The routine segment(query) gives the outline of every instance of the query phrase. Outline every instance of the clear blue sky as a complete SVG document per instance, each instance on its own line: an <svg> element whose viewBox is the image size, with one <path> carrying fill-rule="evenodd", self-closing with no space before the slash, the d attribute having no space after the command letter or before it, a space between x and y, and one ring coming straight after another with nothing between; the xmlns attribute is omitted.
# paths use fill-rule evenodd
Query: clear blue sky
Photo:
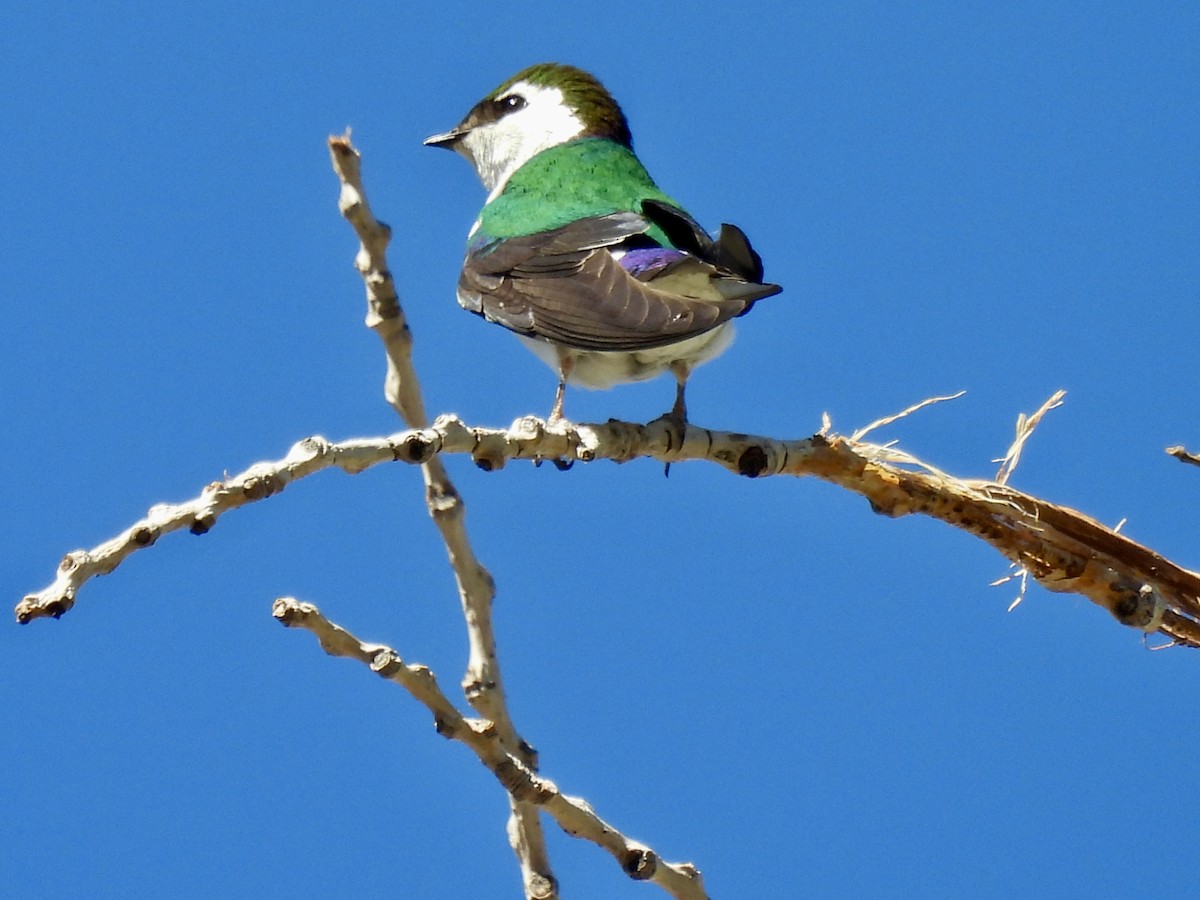
<svg viewBox="0 0 1200 900"><path fill-rule="evenodd" d="M811 435L825 410L844 432L933 394L969 391L882 434L947 471L986 478L1011 440L1014 418L1062 387L1070 394L1030 443L1014 484L1112 523L1184 565L1200 566L1200 474L1161 453L1169 443L1200 445L1200 227L1200 13L1195 4L936 3L532 4L504 8L455 1L432 4L116 4L10 7L0 41L5 210L0 365L7 452L0 584L8 603L48 583L62 552L106 540L158 501L179 500L312 432L340 439L399 427L381 398L382 352L366 328L352 235L338 215L324 137L352 126L377 212L397 231L391 261L411 320L429 407L493 426L550 408L554 377L510 335L459 310L452 298L464 237L484 193L464 160L420 145L517 68L551 58L594 70L622 102L649 170L706 225L741 224L785 291L742 320L734 348L695 376L688 396L696 424L790 437ZM606 464L483 473L453 460L479 554L496 577L499 641L518 727L540 748L544 774L668 857L695 861L714 896L1177 896L1194 883L1200 654L1145 651L1140 637L1082 599L1036 590L1011 614L1005 562L989 548L932 520L878 518L861 499L813 480L742 480L709 465ZM329 472L225 518L204 538L175 534L88 587L64 620L0 626L0 895L30 896L327 897L385 890L399 897L518 897L501 791L465 748L445 743L407 695L271 620L271 599L289 593L317 603L340 624L431 666L451 689L465 667L465 642L451 577L421 501L418 471L397 465L355 477ZM554 864L570 899L662 896L624 878L605 854L548 826ZM669 382L567 396L577 419L653 418L671 403Z"/></svg>

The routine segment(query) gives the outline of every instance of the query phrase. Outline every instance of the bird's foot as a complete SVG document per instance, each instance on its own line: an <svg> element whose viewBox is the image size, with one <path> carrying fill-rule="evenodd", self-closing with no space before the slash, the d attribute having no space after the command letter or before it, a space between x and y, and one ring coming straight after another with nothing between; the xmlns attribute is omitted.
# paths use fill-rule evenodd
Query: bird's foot
<svg viewBox="0 0 1200 900"><path fill-rule="evenodd" d="M686 409L677 403L672 409L654 420L650 424L662 423L666 426L667 434L667 453L682 448L688 424ZM664 467L664 477L669 477L671 464L668 460Z"/></svg>
<svg viewBox="0 0 1200 900"><path fill-rule="evenodd" d="M546 431L564 432L575 427L574 423L563 415L561 409L561 396L544 423ZM568 471L573 467L575 460L560 457L552 458L538 458L534 460L535 467L540 467L543 462L549 461L559 471Z"/></svg>

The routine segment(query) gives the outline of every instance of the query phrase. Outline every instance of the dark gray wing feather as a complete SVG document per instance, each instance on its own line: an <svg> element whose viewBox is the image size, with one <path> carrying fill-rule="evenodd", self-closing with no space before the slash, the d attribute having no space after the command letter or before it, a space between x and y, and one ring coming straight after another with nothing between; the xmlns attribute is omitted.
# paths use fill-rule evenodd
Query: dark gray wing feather
<svg viewBox="0 0 1200 900"><path fill-rule="evenodd" d="M583 219L554 230L508 239L467 255L459 282L459 302L466 308L519 333L544 338L580 349L616 351L647 349L674 343L707 331L747 311L757 299L779 292L779 286L748 281L739 272L706 258L720 259L726 230L716 243L695 226L709 245L704 247L699 237L683 241L682 250L694 253L639 280L626 271L606 248L645 231L651 224L645 217L627 212Z"/></svg>

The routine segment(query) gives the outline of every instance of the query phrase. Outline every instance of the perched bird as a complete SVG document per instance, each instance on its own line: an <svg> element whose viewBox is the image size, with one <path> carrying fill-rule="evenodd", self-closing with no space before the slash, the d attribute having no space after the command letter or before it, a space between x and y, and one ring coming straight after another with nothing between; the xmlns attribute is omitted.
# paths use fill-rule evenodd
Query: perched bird
<svg viewBox="0 0 1200 900"><path fill-rule="evenodd" d="M686 422L685 383L693 368L719 355L732 341L732 320L782 288L764 281L761 260L739 228L725 223L715 241L695 220L657 186L633 152L629 125L620 107L595 77L570 65L542 63L520 71L478 102L454 129L425 139L425 145L453 149L471 162L490 195L471 230L457 292L459 305L511 330L558 373L559 381L550 421L560 420L566 383L595 389L651 378L670 369L677 381L676 401L669 417Z"/></svg>

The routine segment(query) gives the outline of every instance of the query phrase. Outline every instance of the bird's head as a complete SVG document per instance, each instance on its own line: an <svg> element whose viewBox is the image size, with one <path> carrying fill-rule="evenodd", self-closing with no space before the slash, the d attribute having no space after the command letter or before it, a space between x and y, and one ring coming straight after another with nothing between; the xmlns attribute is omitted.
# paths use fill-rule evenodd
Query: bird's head
<svg viewBox="0 0 1200 900"><path fill-rule="evenodd" d="M424 144L455 150L471 162L486 188L493 193L502 188L512 174L537 153L562 143L583 137L603 137L630 147L631 138L626 118L617 103L595 77L578 68L556 63L540 63L525 69L510 78L477 103L462 121L450 131L427 138Z"/></svg>

